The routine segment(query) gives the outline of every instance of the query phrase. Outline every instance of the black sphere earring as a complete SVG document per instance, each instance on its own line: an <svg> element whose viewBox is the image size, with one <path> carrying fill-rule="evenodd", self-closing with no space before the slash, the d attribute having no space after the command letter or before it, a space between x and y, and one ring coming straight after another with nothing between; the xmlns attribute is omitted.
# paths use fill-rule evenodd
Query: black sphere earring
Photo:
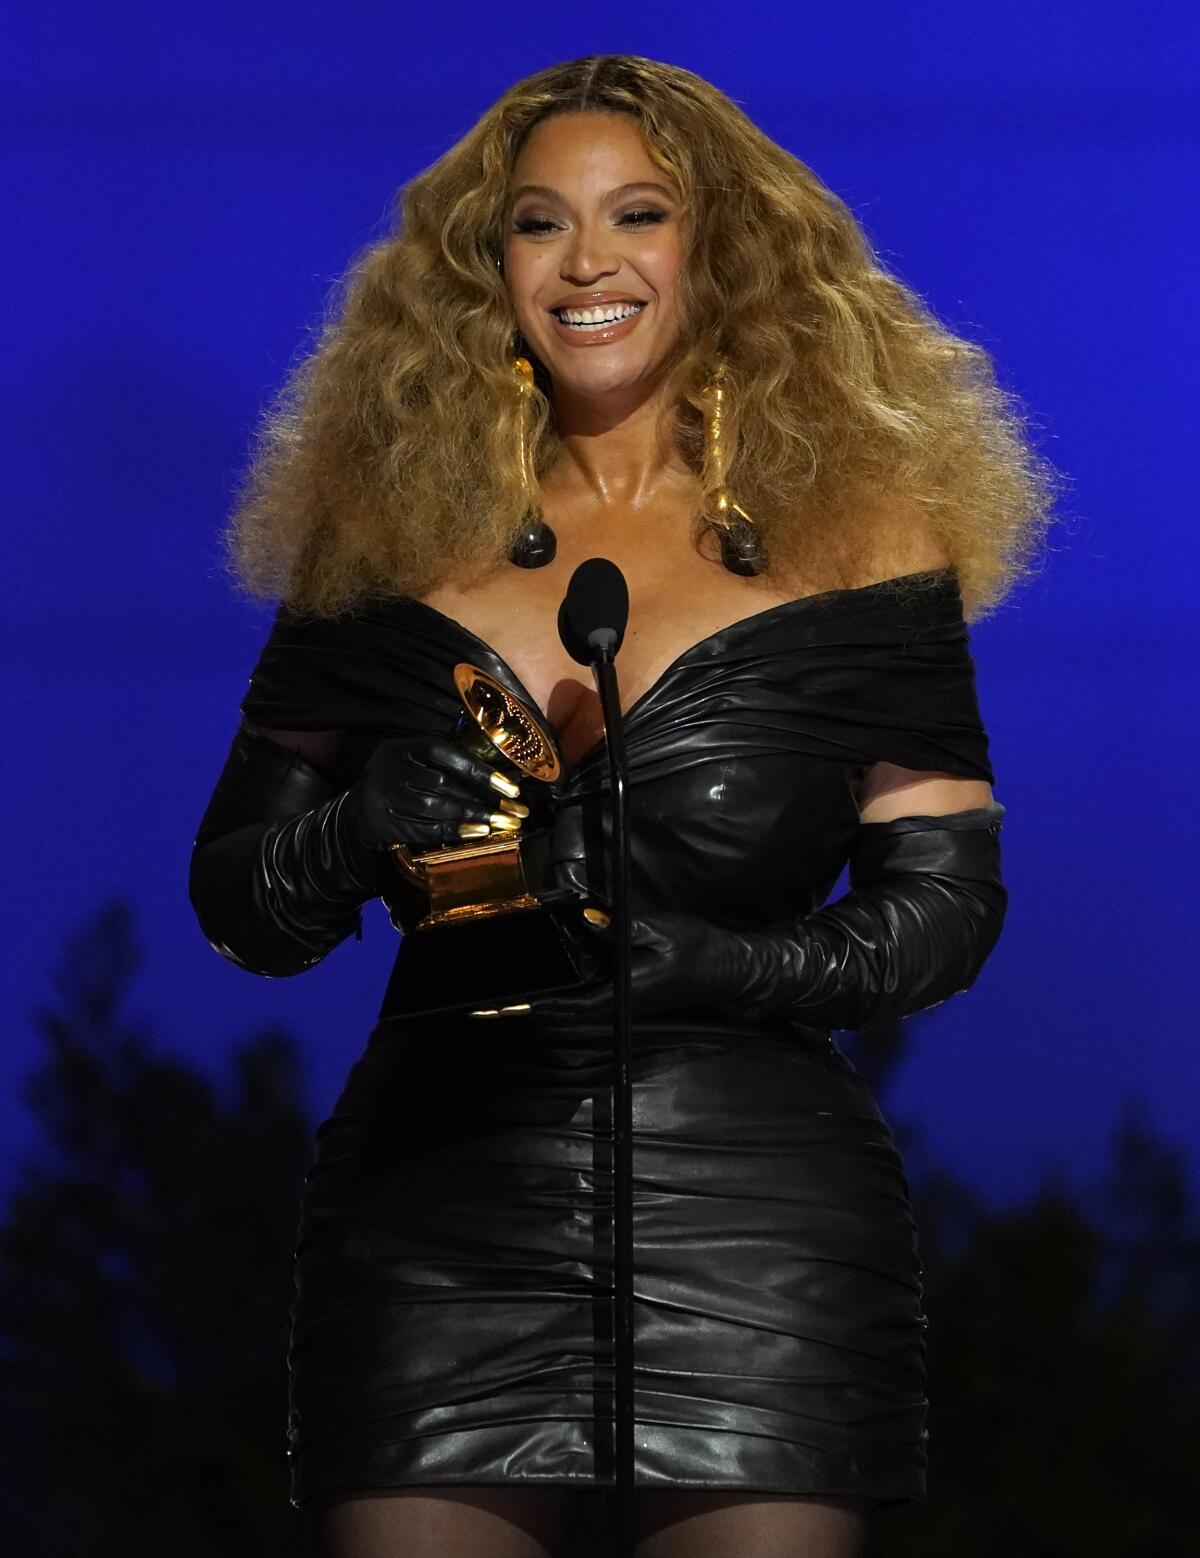
<svg viewBox="0 0 1200 1558"><path fill-rule="evenodd" d="M511 544L508 555L511 563L522 568L537 568L550 564L556 553L556 536L551 527L539 516L530 514L526 520L521 530Z"/></svg>
<svg viewBox="0 0 1200 1558"><path fill-rule="evenodd" d="M550 564L556 554L556 535L541 514L537 499L532 457L529 445L529 406L534 390L533 366L525 356L515 358L513 366L520 397L520 439L519 450L522 479L529 506L525 520L510 546L509 559L516 567L537 568Z"/></svg>

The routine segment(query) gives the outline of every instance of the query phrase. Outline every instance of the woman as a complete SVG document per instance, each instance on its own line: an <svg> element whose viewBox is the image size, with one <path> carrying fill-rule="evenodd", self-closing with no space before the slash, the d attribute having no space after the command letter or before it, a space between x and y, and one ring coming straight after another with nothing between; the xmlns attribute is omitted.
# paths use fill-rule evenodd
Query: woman
<svg viewBox="0 0 1200 1558"><path fill-rule="evenodd" d="M422 849L521 823L527 807L494 768L446 739L459 709L452 666L470 659L548 719L565 766L552 788L556 871L603 899L605 775L597 697L556 634L556 613L574 566L599 553L618 563L631 585L630 627L619 660L633 803L637 1509L642 1557L856 1553L870 1506L920 1498L925 1475L924 1316L907 1187L886 1123L829 1034L913 1013L970 986L998 936L1004 911L995 802L965 623L1000 600L1031 555L1051 485L980 350L950 336L878 262L843 204L705 81L656 62L613 55L570 62L521 81L405 193L399 228L354 267L342 306L272 416L233 530L242 577L284 598L196 844L190 891L205 934L235 963L269 976L307 969L358 928L362 903L395 887L394 844ZM339 1558L564 1553L577 1493L612 1486L607 986L523 1003L500 1024L473 1019L435 931L404 939L378 1025L319 1137L304 1196L290 1350L292 1502L313 1507L322 1552ZM847 861L851 890L821 909Z"/></svg>

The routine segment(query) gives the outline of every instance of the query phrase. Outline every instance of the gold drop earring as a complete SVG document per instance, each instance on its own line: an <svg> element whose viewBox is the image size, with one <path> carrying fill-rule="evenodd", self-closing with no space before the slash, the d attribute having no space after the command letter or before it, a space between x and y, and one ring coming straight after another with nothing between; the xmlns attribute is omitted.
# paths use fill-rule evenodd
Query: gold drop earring
<svg viewBox="0 0 1200 1558"><path fill-rule="evenodd" d="M509 549L509 560L519 568L537 568L549 564L556 554L556 535L541 514L529 437L530 407L534 390L534 377L532 365L527 357L519 356L512 363L520 401L519 412L519 453L522 481L528 504L527 514Z"/></svg>
<svg viewBox="0 0 1200 1558"><path fill-rule="evenodd" d="M710 484L706 505L706 521L719 537L723 565L731 572L746 577L756 576L766 567L767 557L756 523L731 495L725 483L729 455L724 441L722 424L725 407L725 360L718 358L710 374L704 394L705 447L704 470L706 484Z"/></svg>

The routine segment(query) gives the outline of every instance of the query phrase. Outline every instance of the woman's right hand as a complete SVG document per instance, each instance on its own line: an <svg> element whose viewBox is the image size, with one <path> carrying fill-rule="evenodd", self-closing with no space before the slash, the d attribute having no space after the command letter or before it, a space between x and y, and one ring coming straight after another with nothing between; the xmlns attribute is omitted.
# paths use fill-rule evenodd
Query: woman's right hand
<svg viewBox="0 0 1200 1558"><path fill-rule="evenodd" d="M515 831L528 811L516 798L517 785L497 768L473 756L453 740L431 736L390 738L375 748L354 785L346 793L338 820L344 844L358 857L377 857L399 843L420 852L500 830Z"/></svg>
<svg viewBox="0 0 1200 1558"><path fill-rule="evenodd" d="M311 968L360 925L360 906L397 881L396 863L387 852L402 843L419 852L461 840L463 827L487 831L517 828L528 810L512 795L517 786L497 769L448 740L433 736L387 739L372 752L355 784L338 792L331 775L267 734L243 727L236 732L230 753L201 823L192 856L188 890L204 933L214 947L243 968L277 978Z"/></svg>

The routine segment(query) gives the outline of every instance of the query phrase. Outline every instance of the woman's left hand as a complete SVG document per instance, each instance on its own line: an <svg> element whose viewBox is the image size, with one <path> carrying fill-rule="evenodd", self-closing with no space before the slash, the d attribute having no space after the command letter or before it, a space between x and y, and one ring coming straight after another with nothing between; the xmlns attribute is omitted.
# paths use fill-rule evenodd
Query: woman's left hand
<svg viewBox="0 0 1200 1558"><path fill-rule="evenodd" d="M762 934L734 932L699 917L679 912L663 912L632 918L632 1013L641 1016L694 1007L749 1007L751 994L763 983L771 984L772 937ZM533 1001L532 1012L551 1018L612 1019L612 981L608 980L576 994ZM611 938L611 927L591 927L597 938Z"/></svg>

